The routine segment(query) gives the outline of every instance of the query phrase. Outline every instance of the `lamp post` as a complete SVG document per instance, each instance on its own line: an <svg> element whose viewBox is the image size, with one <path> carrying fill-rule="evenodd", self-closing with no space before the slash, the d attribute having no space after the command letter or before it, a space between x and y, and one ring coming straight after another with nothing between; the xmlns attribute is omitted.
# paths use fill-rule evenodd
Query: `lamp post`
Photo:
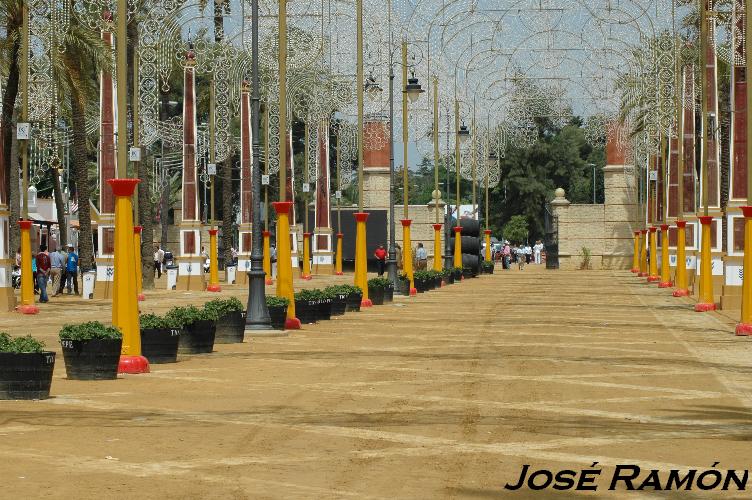
<svg viewBox="0 0 752 500"><path fill-rule="evenodd" d="M435 206L435 223L433 224L434 232L434 249L433 270L439 272L443 269L441 255L441 230L443 225L439 223L439 203L441 199L441 193L439 189L439 127L438 123L439 117L439 98L438 87L439 83L437 75L433 77L433 136L434 158L434 189L432 194Z"/></svg>
<svg viewBox="0 0 752 500"><path fill-rule="evenodd" d="M750 164L752 158L752 128L747 121L746 133L747 137L746 149L747 161L746 165L747 175L747 206L741 207L745 221L744 226L745 240L744 238L743 276L741 310L740 321L735 330L736 335L752 335L752 169ZM745 41L746 67L746 74L750 76L752 69L752 55L748 49L750 45L748 41L752 27L752 15L747 14L745 20L747 37ZM752 93L747 90L746 101L747 118L749 116L752 104ZM750 13L751 1L745 0L745 12Z"/></svg>
<svg viewBox="0 0 752 500"><path fill-rule="evenodd" d="M249 280L249 289L245 331L255 332L272 329L271 322L265 298L265 280L266 274L263 268L263 259L262 242L263 234L261 218L261 184L259 127L260 117L260 103L258 53L258 0L253 0L252 8L252 140L253 212L251 268L248 274ZM286 264L290 265L289 257ZM283 110L280 115L284 114Z"/></svg>
<svg viewBox="0 0 752 500"><path fill-rule="evenodd" d="M489 154L487 161L487 165L485 179L485 228L484 232L485 238L485 247L484 258L486 262L492 262L491 245L491 231L489 225L489 180L491 171L496 165L498 161L498 155L492 150Z"/></svg>
<svg viewBox="0 0 752 500"><path fill-rule="evenodd" d="M455 143L455 154L456 194L456 225L453 229L455 236L453 267L462 269L461 231L460 220L460 207L461 203L460 192L460 183L461 153L460 146L470 138L470 132L465 124L460 125L459 108L459 101L455 96L455 128L456 132Z"/></svg>
<svg viewBox="0 0 752 500"><path fill-rule="evenodd" d="M392 283L395 290L397 287L397 280L396 241L395 235L396 227L395 221L394 184L394 81L395 77L394 70L391 18L391 0L388 7L389 55L389 114L390 118L389 123L389 142L390 160L389 164L390 168L389 185L389 240L388 257L386 263L386 268L388 278Z"/></svg>

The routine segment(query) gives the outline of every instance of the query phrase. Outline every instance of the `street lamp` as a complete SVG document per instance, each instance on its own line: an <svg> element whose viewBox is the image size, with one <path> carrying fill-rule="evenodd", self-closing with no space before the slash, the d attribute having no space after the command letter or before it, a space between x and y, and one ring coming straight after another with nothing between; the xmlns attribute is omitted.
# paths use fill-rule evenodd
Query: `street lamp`
<svg viewBox="0 0 752 500"><path fill-rule="evenodd" d="M411 73L411 77L407 80L407 84L405 87L405 91L411 103L415 103L421 94L425 92L425 91L421 86L413 71Z"/></svg>
<svg viewBox="0 0 752 500"><path fill-rule="evenodd" d="M365 79L364 89L369 98L373 101L378 100L383 90L380 84L376 80L372 73Z"/></svg>
<svg viewBox="0 0 752 500"><path fill-rule="evenodd" d="M462 268L461 232L460 219L460 181L461 159L461 153L460 146L469 139L471 135L469 130L464 123L460 126L459 107L459 102L455 97L455 127L456 131L455 150L455 166L456 208L457 216L456 220L457 224L453 229L455 234L454 251L453 267L458 268Z"/></svg>
<svg viewBox="0 0 752 500"><path fill-rule="evenodd" d="M461 126L459 128L457 132L457 134L459 141L460 145L463 145L469 140L471 135L469 130L467 126L463 122Z"/></svg>

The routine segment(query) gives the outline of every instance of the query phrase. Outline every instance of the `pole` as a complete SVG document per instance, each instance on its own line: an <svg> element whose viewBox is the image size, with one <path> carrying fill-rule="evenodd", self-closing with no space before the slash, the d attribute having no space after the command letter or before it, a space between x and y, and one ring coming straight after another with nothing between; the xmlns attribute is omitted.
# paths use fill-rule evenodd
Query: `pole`
<svg viewBox="0 0 752 500"><path fill-rule="evenodd" d="M392 282L395 291L398 285L397 280L398 280L396 255L396 238L395 234L396 230L394 198L394 82L395 76L394 72L393 49L391 23L391 0L388 7L389 43L389 116L390 116L389 123L390 175L389 180L389 243L388 258L386 265L388 279Z"/></svg>
<svg viewBox="0 0 752 500"><path fill-rule="evenodd" d="M678 160L677 164L678 184L677 231L677 256L675 278L676 290L671 294L675 297L689 296L689 292L687 284L686 257L686 221L683 220L684 212L684 94L684 80L683 67L681 63L681 47L680 42L677 38L676 43L675 71L676 75L675 81L676 95L675 99L677 136L677 148Z"/></svg>
<svg viewBox="0 0 752 500"><path fill-rule="evenodd" d="M752 109L752 95L749 91L750 76L752 69L752 52L746 49L751 46L747 40L752 28L752 18L751 14L752 1L745 0L745 31L748 35L745 40L746 79L747 85L745 114L746 120L746 140L747 200L746 206L741 207L745 221L745 231L743 267L746 271L743 276L741 311L740 321L735 330L736 335L752 335L752 271L752 222L752 127L748 118Z"/></svg>
<svg viewBox="0 0 752 500"><path fill-rule="evenodd" d="M303 264L301 278L305 280L312 279L311 273L310 252L310 247L311 233L309 232L308 215L310 185L309 170L309 158L308 151L311 146L310 141L311 140L309 127L310 117L305 121L304 128L304 140L305 144L304 157L304 166L303 170L304 178L304 185L307 186L308 191L304 190L303 194L304 208L303 212L304 222L303 245Z"/></svg>
<svg viewBox="0 0 752 500"><path fill-rule="evenodd" d="M401 45L402 65L402 123L403 159L403 218L401 221L403 228L403 269L409 282L409 292L410 296L417 296L417 291L414 286L414 279L411 242L411 221L409 218L409 196L408 153L409 128L408 119L408 101L407 88L408 78L407 55L407 42L404 38Z"/></svg>
<svg viewBox="0 0 752 500"><path fill-rule="evenodd" d="M362 307L370 307L372 303L368 296L367 275L367 243L366 222L369 214L364 212L363 201L364 182L363 174L364 160L363 156L364 126L364 94L363 27L363 0L357 0L356 5L357 31L357 63L356 74L357 96L357 121L358 175L358 212L354 214L356 221L356 251L354 284L362 289Z"/></svg>
<svg viewBox="0 0 752 500"><path fill-rule="evenodd" d="M210 207L211 213L209 217L210 231L209 229L210 243L209 241L210 248L209 252L210 258L210 278L206 290L210 292L221 292L221 287L219 283L218 268L218 231L215 225L215 175L212 174L210 180ZM214 164L216 169L216 139L215 134L216 94L215 81L213 76L210 83L209 122L209 163ZM203 198L206 205L206 191Z"/></svg>
<svg viewBox="0 0 752 500"><path fill-rule="evenodd" d="M455 268L462 268L461 237L460 214L460 172L461 162L460 139L459 131L460 127L459 108L459 101L455 96L455 164L456 186L456 219L457 225L453 229L455 236L454 255L453 264Z"/></svg>
<svg viewBox="0 0 752 500"><path fill-rule="evenodd" d="M434 75L433 84L433 136L434 158L434 188L433 197L435 205L434 241L434 247L433 270L439 272L442 270L443 266L441 255L441 234L442 224L439 223L439 203L441 196L439 189L439 126L438 122L439 118L439 108L438 77Z"/></svg>
<svg viewBox="0 0 752 500"><path fill-rule="evenodd" d="M252 144L253 209L251 267L248 274L249 280L249 288L245 331L254 332L266 330L271 330L271 321L266 303L265 290L265 274L263 267L261 211L260 200L261 188L260 151L260 103L258 53L258 0L253 0L252 7ZM290 259L286 261L290 266Z"/></svg>

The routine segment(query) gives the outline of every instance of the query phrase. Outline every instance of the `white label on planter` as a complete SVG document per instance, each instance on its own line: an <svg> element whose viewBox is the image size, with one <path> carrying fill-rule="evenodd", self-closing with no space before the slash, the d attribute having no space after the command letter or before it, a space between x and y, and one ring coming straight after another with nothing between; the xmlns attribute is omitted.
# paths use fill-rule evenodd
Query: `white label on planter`
<svg viewBox="0 0 752 500"><path fill-rule="evenodd" d="M73 348L74 346L73 342L69 340L61 340L61 343L62 347L67 348Z"/></svg>
<svg viewBox="0 0 752 500"><path fill-rule="evenodd" d="M170 329L170 332L171 336L179 336L180 334L180 330L176 329Z"/></svg>

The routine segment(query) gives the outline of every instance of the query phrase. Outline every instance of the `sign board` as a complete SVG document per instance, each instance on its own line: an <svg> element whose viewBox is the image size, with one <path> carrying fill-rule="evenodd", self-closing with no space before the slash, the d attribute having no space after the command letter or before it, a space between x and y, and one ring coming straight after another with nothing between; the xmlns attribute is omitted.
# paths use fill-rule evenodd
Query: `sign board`
<svg viewBox="0 0 752 500"><path fill-rule="evenodd" d="M302 192L306 193L310 192L310 184L308 183L303 183L302 186Z"/></svg>
<svg viewBox="0 0 752 500"><path fill-rule="evenodd" d="M28 140L30 137L30 124L26 122L18 122L17 125L17 139L22 140Z"/></svg>
<svg viewBox="0 0 752 500"><path fill-rule="evenodd" d="M337 199L341 199L342 197L342 192L339 190L338 189L335 193L335 198Z"/></svg>
<svg viewBox="0 0 752 500"><path fill-rule="evenodd" d="M657 171L655 170L651 170L649 173L649 180L654 181L658 180L657 179Z"/></svg>
<svg viewBox="0 0 752 500"><path fill-rule="evenodd" d="M270 175L264 174L261 176L262 180L261 181L262 185L267 186L270 184Z"/></svg>
<svg viewBox="0 0 752 500"><path fill-rule="evenodd" d="M137 147L131 147L129 150L129 160L133 162L137 162L141 161L141 148Z"/></svg>
<svg viewBox="0 0 752 500"><path fill-rule="evenodd" d="M217 170L216 165L215 163L208 163L207 166L207 171L208 175L215 175L217 174Z"/></svg>

